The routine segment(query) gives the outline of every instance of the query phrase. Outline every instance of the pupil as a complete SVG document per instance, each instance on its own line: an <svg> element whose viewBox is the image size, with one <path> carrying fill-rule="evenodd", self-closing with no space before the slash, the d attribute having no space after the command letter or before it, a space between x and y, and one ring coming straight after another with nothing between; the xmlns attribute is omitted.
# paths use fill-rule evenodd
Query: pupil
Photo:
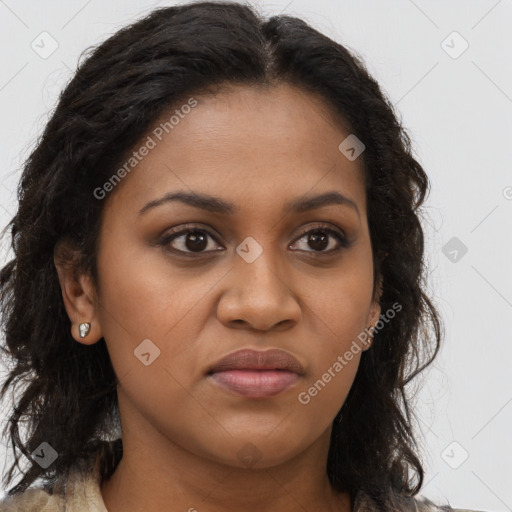
<svg viewBox="0 0 512 512"><path fill-rule="evenodd" d="M186 242L186 246L188 250L195 251L193 250L200 251L206 249L207 243L206 238L202 232L198 231L192 231L187 235ZM319 251L323 251L328 245L328 237L325 233L321 232L309 234L309 240L308 242L312 248Z"/></svg>
<svg viewBox="0 0 512 512"><path fill-rule="evenodd" d="M186 245L187 249L192 250L201 250L206 248L207 244L206 238L202 232L198 231L191 231L187 236L186 241Z"/></svg>
<svg viewBox="0 0 512 512"><path fill-rule="evenodd" d="M325 233L319 232L318 233L314 233L310 234L309 238L309 242L308 242L312 248L320 251L325 250L325 249L328 245L328 237Z"/></svg>

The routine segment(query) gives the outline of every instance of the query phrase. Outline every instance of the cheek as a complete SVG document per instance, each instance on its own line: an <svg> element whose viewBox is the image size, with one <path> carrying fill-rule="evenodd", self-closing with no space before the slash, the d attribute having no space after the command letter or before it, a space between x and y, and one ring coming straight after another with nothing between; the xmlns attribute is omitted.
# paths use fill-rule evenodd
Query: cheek
<svg viewBox="0 0 512 512"><path fill-rule="evenodd" d="M352 301L343 302L340 298L335 305L326 306L321 310L325 313L321 320L317 319L315 342L315 347L308 350L311 357L312 365L303 386L297 392L297 402L307 409L309 414L324 423L325 429L334 418L342 406L352 386L362 354L361 343L357 337L361 332L360 327L364 321L363 309Z"/></svg>
<svg viewBox="0 0 512 512"><path fill-rule="evenodd" d="M325 367L317 374L308 379L304 386L297 393L297 402L308 411L308 415L315 418L319 421L323 421L325 428L332 421L342 406L352 386L357 370L360 358L360 353L353 356L350 361L345 360L342 355L339 359L333 360L329 365Z"/></svg>
<svg viewBox="0 0 512 512"><path fill-rule="evenodd" d="M313 378L320 378L325 374L324 381L329 381L328 371L342 375L337 363L342 357L343 373L344 377L335 379L340 383L351 381L351 375L355 375L361 353L360 342L365 324L368 302L358 302L354 297L345 297L333 296L331 301L328 296L324 295L325 304L320 305L321 315L312 317L315 324L312 329L315 334L312 346L308 349L315 363Z"/></svg>
<svg viewBox="0 0 512 512"><path fill-rule="evenodd" d="M125 374L118 387L119 404L121 413L125 412L126 423L135 431L143 433L147 430L149 424L158 431L192 452L197 454L198 442L205 443L205 451L210 443L228 443L229 437L210 404L191 392L190 374L187 365L168 365L163 354L149 366L137 365Z"/></svg>
<svg viewBox="0 0 512 512"><path fill-rule="evenodd" d="M308 308L311 312L311 318L315 324L311 330L319 333L322 340L322 353L331 358L334 353L344 352L353 339L357 339L358 335L367 327L366 323L371 304L372 282L367 273L359 272L352 266L351 270L347 269L322 282L311 282L309 297L307 301Z"/></svg>
<svg viewBox="0 0 512 512"><path fill-rule="evenodd" d="M187 401L182 388L191 385L191 381L202 369L197 344L212 307L208 298L215 286L225 273L225 269L212 269L207 272L192 273L186 269L173 268L160 256L149 258L129 250L117 250L115 259L111 247L116 247L113 243L107 246L98 260L98 270L103 292L100 298L99 319L102 331L115 372L123 386L127 385L126 392L142 404L145 395L152 397L149 403L158 408L153 400L154 396L169 408L182 408Z"/></svg>
<svg viewBox="0 0 512 512"><path fill-rule="evenodd" d="M356 272L351 274L345 272L323 284L322 289L310 288L311 292L307 305L311 312L310 318L312 323L309 331L315 333L308 350L314 363L311 368L307 380L301 388L302 395L298 396L298 402L307 407L323 418L332 420L345 401L356 374L362 352L361 345L371 299L371 281Z"/></svg>
<svg viewBox="0 0 512 512"><path fill-rule="evenodd" d="M215 284L222 276L221 269L208 272L193 272L189 269L178 267L165 259L157 249L133 249L127 244L123 246L121 240L111 239L105 246L98 259L98 272L103 292L100 298L101 323L105 338L109 338L113 341L130 339L139 342L146 338L155 339L155 343L165 343L173 331L183 323L188 321L188 315L192 312L200 315L202 299L210 293Z"/></svg>

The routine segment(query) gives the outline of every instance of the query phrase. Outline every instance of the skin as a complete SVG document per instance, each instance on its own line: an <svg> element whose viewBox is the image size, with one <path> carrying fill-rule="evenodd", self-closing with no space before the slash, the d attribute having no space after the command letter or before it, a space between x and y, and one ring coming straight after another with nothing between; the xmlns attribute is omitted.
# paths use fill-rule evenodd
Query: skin
<svg viewBox="0 0 512 512"><path fill-rule="evenodd" d="M380 314L379 297L371 297L374 280L361 157L350 162L337 147L350 134L332 118L329 107L319 98L287 84L268 89L237 86L215 96L196 97L199 103L137 166L105 200L98 257L99 289L95 289L87 275L75 277L56 261L65 305L77 343L92 344L104 337L117 377L124 455L113 476L100 487L108 512L157 511L179 510L186 511L350 511L350 495L333 491L325 471L332 422L350 390L361 357L361 351L306 405L299 402L298 395L312 386L365 329L376 324ZM294 355L306 369L297 386L267 399L249 399L225 392L204 376L209 367L223 356L241 348L280 348ZM141 207L177 189L209 194L233 203L241 210L233 215L212 214L179 202L167 203L139 215ZM346 205L332 205L301 213L284 213L283 208L288 201L333 190L355 201L360 212ZM155 243L171 230L189 223L212 234L199 252L191 252L186 233L163 247ZM308 241L307 232L320 228L339 229L351 245L327 256L339 243L331 234L324 249ZM255 239L264 252L249 264L235 250L248 235ZM160 349L160 355L146 367L133 352L147 338ZM83 339L78 336L78 324L90 321L91 332ZM252 449L257 461L250 465L237 454ZM193 254L189 258L172 253L172 248Z"/></svg>

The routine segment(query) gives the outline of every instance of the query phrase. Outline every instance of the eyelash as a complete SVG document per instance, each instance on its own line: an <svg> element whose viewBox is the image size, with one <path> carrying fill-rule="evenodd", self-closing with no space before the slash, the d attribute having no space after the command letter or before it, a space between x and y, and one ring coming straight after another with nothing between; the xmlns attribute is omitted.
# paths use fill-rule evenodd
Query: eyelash
<svg viewBox="0 0 512 512"><path fill-rule="evenodd" d="M317 257L332 255L339 252L344 248L348 248L350 244L342 233L329 227L321 226L317 226L302 233L295 239L294 243L310 233L322 232L332 236L338 241L339 247L326 252L320 251L305 251L303 252L311 253ZM158 245L166 247L173 241L181 237L182 236L195 231L204 233L214 240L217 244L221 245L210 231L199 226L191 225L187 225L178 231L166 234L158 243ZM199 257L206 254L216 252L216 250L212 251L192 252L194 251L185 251L174 249L167 249L170 251L186 257Z"/></svg>

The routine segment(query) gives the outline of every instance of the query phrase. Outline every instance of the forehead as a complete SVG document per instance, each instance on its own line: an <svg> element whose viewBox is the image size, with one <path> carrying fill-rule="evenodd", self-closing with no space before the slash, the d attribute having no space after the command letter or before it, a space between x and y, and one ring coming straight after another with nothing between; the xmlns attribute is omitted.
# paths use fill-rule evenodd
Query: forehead
<svg viewBox="0 0 512 512"><path fill-rule="evenodd" d="M252 205L268 208L287 203L299 196L318 194L335 189L357 202L362 214L365 209L365 198L362 157L351 162L339 149L339 145L350 133L336 118L329 106L320 98L293 86L284 85L265 87L231 86L229 90L213 95L193 97L197 102L193 108L172 107L154 122L135 150L150 139L152 147L117 188L111 202L111 208L120 201L131 209L142 208L146 203L174 190L185 190L221 197L242 207Z"/></svg>

